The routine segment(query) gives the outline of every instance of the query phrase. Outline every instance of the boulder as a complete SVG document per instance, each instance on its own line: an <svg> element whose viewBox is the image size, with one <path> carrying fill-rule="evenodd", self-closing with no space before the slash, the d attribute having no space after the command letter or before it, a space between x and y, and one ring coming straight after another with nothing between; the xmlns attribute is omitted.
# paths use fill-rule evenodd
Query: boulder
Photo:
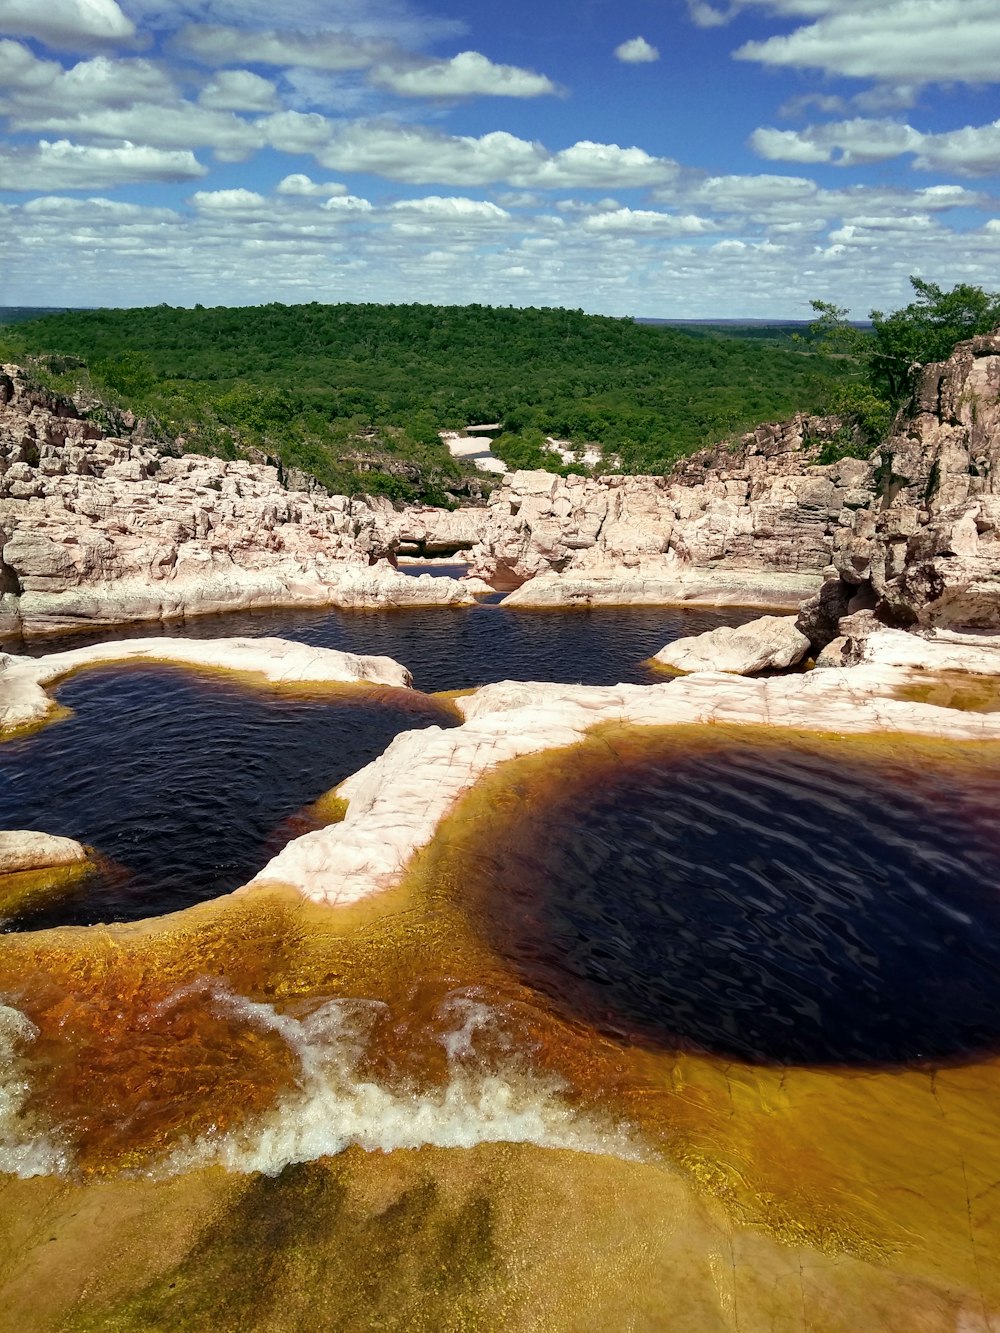
<svg viewBox="0 0 1000 1333"><path fill-rule="evenodd" d="M78 865L88 862L88 854L85 847L72 839L32 830L0 831L0 876L23 872Z"/></svg>
<svg viewBox="0 0 1000 1333"><path fill-rule="evenodd" d="M802 661L810 649L810 639L796 627L796 617L764 616L735 628L723 626L696 636L679 639L668 644L653 657L652 661L677 672L720 671L749 676L770 669L785 669Z"/></svg>

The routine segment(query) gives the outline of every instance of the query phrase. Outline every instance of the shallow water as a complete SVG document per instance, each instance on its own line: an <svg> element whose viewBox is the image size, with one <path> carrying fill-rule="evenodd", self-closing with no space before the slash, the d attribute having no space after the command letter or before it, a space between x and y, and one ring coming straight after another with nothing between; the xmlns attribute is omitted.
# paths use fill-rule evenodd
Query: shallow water
<svg viewBox="0 0 1000 1333"><path fill-rule="evenodd" d="M1000 1059L1000 910L1000 747L715 727L602 733L580 746L505 766L463 800L397 892L334 914L276 892L199 904L157 927L43 931L36 916L0 943L0 1330L342 1330L668 1330L672 1333L875 1333L884 1329L984 1333L1000 1306ZM443 702L397 692L299 698L151 665L81 673L58 691L75 716L0 750L0 814L96 844L119 867L51 911L48 920L132 919L226 891L310 821L297 812L405 728L456 721ZM649 679L639 662L667 640L665 612L505 613L485 606L470 611L259 616L172 627L179 633L277 633L396 657L442 687L477 678ZM669 623L694 633L693 612Z"/></svg>

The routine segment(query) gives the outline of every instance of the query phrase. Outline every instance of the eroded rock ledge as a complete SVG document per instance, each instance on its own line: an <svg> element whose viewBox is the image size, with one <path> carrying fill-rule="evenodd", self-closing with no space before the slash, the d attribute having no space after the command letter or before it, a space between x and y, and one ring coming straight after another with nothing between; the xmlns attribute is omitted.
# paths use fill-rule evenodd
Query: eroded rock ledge
<svg viewBox="0 0 1000 1333"><path fill-rule="evenodd" d="M407 689L413 683L410 671L389 656L365 656L273 638L242 638L191 640L160 637L108 642L36 658L0 654L0 738L32 729L65 713L46 688L78 671L101 665L152 662L227 672L273 686L302 687L330 684L373 684Z"/></svg>
<svg viewBox="0 0 1000 1333"><path fill-rule="evenodd" d="M32 387L17 366L5 366L0 377L0 633L32 635L69 629L276 606L348 607L471 604L485 585L442 578L409 578L390 564L398 539L398 518L388 501L328 495L320 489L287 489L275 466L172 453L135 433L112 438L79 416L72 404Z"/></svg>

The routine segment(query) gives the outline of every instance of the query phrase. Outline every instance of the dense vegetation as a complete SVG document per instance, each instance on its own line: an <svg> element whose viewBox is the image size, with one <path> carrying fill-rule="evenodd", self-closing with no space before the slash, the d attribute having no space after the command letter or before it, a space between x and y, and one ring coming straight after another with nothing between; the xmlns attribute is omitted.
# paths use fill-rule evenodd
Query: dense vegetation
<svg viewBox="0 0 1000 1333"><path fill-rule="evenodd" d="M499 420L505 428L500 451L525 464L538 463L545 434L581 444L594 441L619 457L623 470L661 472L683 454L764 420L822 407L853 365L814 341L794 341L787 329L738 331L646 325L569 310L468 307L273 304L259 307L66 311L0 329L4 357L35 356L55 387L71 389L81 382L119 405L156 418L166 433L184 436L191 448L232 455L258 445L334 487L436 499L455 486L460 470L437 439L439 430Z"/></svg>
<svg viewBox="0 0 1000 1333"><path fill-rule="evenodd" d="M833 354L840 354L857 367L857 375L833 389L830 408L843 414L848 425L829 453L867 455L888 435L895 414L910 401L922 366L947 359L958 342L1000 329L1000 295L969 284L959 284L946 293L940 286L914 276L909 279L916 298L905 307L889 313L871 311L872 331L866 334L847 322L847 310L824 301L811 302L817 317L811 328L811 341Z"/></svg>

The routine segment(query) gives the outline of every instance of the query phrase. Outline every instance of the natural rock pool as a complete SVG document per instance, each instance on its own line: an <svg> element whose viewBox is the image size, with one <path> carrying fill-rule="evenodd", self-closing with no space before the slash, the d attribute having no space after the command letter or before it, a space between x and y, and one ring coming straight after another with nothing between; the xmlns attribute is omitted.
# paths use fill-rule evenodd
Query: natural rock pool
<svg viewBox="0 0 1000 1333"><path fill-rule="evenodd" d="M170 667L86 671L58 688L72 716L0 749L2 818L90 841L114 865L0 940L0 1329L45 1329L447 1330L771 1331L984 1330L1000 1306L998 1062L1000 743L922 740L908 735L835 736L762 726L601 727L583 741L501 764L459 800L398 885L378 897L331 911L277 887L203 902L241 884L284 840L334 813L301 812L403 730L459 723L449 700L381 688L354 695L276 693ZM695 618L669 629L663 612L554 613L507 622L489 607L417 614L228 618L214 633L290 633L407 662L425 690L512 676L649 681L641 661ZM130 924L80 930L40 926L113 918Z"/></svg>

